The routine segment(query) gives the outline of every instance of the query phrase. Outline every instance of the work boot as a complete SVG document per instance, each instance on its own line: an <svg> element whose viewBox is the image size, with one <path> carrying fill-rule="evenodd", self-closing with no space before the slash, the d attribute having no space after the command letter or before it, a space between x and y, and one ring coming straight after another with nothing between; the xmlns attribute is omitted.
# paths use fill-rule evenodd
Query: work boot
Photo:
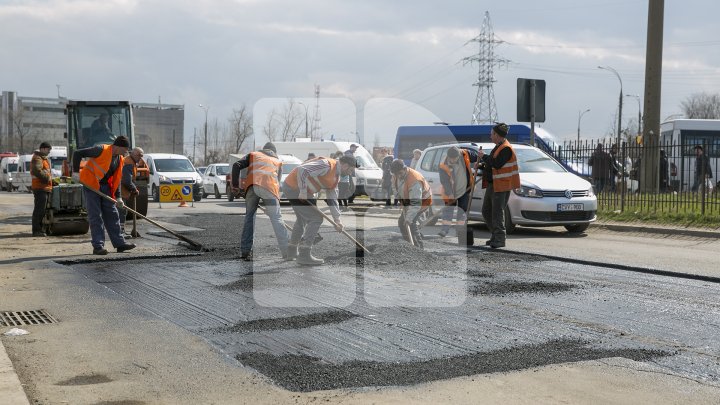
<svg viewBox="0 0 720 405"><path fill-rule="evenodd" d="M314 266L323 264L324 260L312 256L311 251L312 248L308 246L309 247L299 247L299 254L297 258L297 263L301 265L305 265Z"/></svg>
<svg viewBox="0 0 720 405"><path fill-rule="evenodd" d="M132 243L127 243L123 245L117 247L117 252L120 253L133 249L137 246L136 245Z"/></svg>
<svg viewBox="0 0 720 405"><path fill-rule="evenodd" d="M253 252L251 251L247 251L249 252L242 252L241 255L241 259L245 261L252 261L253 259Z"/></svg>
<svg viewBox="0 0 720 405"><path fill-rule="evenodd" d="M284 256L283 255L283 259L287 261L291 261L296 259L298 255L298 245L289 244L287 248L287 250Z"/></svg>
<svg viewBox="0 0 720 405"><path fill-rule="evenodd" d="M318 232L315 237L313 241L313 245L315 245L322 241L324 239Z"/></svg>
<svg viewBox="0 0 720 405"><path fill-rule="evenodd" d="M99 247L93 249L93 255L107 255L108 253L106 249L101 247Z"/></svg>

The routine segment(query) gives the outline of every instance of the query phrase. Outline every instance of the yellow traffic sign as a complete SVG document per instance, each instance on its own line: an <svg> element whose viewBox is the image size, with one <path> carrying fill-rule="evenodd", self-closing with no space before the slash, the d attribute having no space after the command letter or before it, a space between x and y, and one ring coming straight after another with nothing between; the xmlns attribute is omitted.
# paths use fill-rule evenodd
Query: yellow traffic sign
<svg viewBox="0 0 720 405"><path fill-rule="evenodd" d="M160 185L159 194L160 198L160 202L182 202L180 201L192 202L193 198L192 185L173 184L171 185Z"/></svg>

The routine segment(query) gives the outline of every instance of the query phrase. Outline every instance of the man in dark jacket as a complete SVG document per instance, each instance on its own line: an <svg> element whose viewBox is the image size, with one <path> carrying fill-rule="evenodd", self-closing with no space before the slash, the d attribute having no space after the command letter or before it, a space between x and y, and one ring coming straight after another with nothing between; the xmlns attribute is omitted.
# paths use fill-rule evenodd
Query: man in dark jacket
<svg viewBox="0 0 720 405"><path fill-rule="evenodd" d="M37 237L47 236L43 233L42 221L45 215L47 201L52 189L52 184L51 167L47 157L51 149L51 145L47 142L42 142L38 150L34 151L31 161L31 166L32 190L34 198L34 207L32 217L32 236Z"/></svg>
<svg viewBox="0 0 720 405"><path fill-rule="evenodd" d="M592 167L591 177L595 186L595 192L599 193L605 190L606 187L610 185L613 167L612 158L608 153L603 150L603 145L598 143L594 152L591 156L587 164Z"/></svg>
<svg viewBox="0 0 720 405"><path fill-rule="evenodd" d="M381 161L381 168L383 173L382 178L382 185L383 189L386 199L385 207L390 207L393 193L392 186L392 175L390 169L392 163L394 159L394 156L390 154L386 154L386 155ZM399 200L395 199L394 206L398 206L398 201Z"/></svg>
<svg viewBox="0 0 720 405"><path fill-rule="evenodd" d="M700 145L696 145L695 148L696 155L695 166L695 178L694 183L692 187L692 191L696 192L701 187L705 190L707 179L712 179L712 171L708 157L704 153L704 148Z"/></svg>

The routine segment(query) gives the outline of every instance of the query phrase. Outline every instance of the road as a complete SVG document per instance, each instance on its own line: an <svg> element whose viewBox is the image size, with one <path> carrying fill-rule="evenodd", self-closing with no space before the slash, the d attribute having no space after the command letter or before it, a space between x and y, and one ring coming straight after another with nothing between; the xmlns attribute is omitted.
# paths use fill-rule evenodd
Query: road
<svg viewBox="0 0 720 405"><path fill-rule="evenodd" d="M374 253L358 258L354 246L327 227L316 251L329 262L323 267L307 269L277 260L268 220L258 219L255 263L238 261L237 241L243 218L241 204L208 199L187 210L152 205L151 214L215 250L202 254L187 251L143 224L141 246L130 255L112 254L100 260L87 256L87 237L70 237L42 242L48 249L36 261L19 259L33 254L30 248L4 249L3 265L11 269L1 284L0 310L22 303L50 309L61 321L57 325L32 327L30 337L2 338L29 397L38 403L124 401L143 403L237 402L238 394L250 402L310 402L319 398L333 402L473 402L473 393L496 403L519 402L715 402L720 384L720 345L716 340L720 326L719 269L712 266L718 239L591 229L585 236L570 236L559 228L522 230L509 238L507 252L458 248L451 238L432 237L433 229L427 229L428 245L424 253L401 242L390 211L372 209L347 216L345 222ZM33 239L16 237L24 225L29 229L28 213L17 205L28 198L15 194L0 201L4 229L0 239L21 245ZM678 277L637 272L644 268L678 272ZM486 231L476 228L477 241L485 241ZM707 277L699 280L685 277L688 272Z"/></svg>

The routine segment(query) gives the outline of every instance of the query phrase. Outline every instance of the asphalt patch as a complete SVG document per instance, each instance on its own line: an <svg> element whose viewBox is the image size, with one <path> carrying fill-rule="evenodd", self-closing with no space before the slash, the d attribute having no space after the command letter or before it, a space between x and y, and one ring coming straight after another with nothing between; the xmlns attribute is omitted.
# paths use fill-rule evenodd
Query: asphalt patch
<svg viewBox="0 0 720 405"><path fill-rule="evenodd" d="M98 374L82 376L77 376L61 382L56 383L55 385L62 386L70 386L89 385L105 383L112 382L113 380L104 375Z"/></svg>
<svg viewBox="0 0 720 405"><path fill-rule="evenodd" d="M655 358L670 355L667 352L643 349L606 349L590 347L587 342L578 340L554 340L541 344L520 346L498 350L417 362L397 363L387 363L367 361L354 361L337 364L331 363L315 357L288 354L280 356L264 353L242 353L236 357L242 364L251 367L272 378L277 384L290 391L301 392L336 389L381 386L405 386L465 376L520 370L554 364L594 360L613 357L621 357L637 361L645 361Z"/></svg>
<svg viewBox="0 0 720 405"><path fill-rule="evenodd" d="M224 332L233 332L237 333L258 332L272 330L280 330L308 328L315 326L340 323L351 319L357 317L357 315L347 311L328 311L325 312L294 316L288 317L260 319L241 322L229 327L222 328L217 331Z"/></svg>
<svg viewBox="0 0 720 405"><path fill-rule="evenodd" d="M480 282L472 284L468 286L468 292L474 296L487 295L491 295L502 296L512 294L554 294L569 291L579 287L573 284L536 281L531 282L512 280L504 280L493 282Z"/></svg>

